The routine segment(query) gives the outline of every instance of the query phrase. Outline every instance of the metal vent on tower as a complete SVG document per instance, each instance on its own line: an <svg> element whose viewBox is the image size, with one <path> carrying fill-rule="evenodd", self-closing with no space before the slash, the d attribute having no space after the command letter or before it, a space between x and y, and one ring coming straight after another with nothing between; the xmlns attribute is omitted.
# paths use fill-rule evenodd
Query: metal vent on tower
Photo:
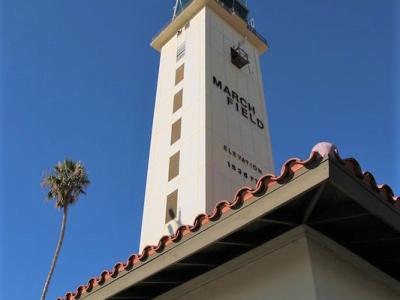
<svg viewBox="0 0 400 300"><path fill-rule="evenodd" d="M231 61L234 65L240 69L244 67L245 65L249 64L248 54L241 48L238 46L236 47L231 47Z"/></svg>

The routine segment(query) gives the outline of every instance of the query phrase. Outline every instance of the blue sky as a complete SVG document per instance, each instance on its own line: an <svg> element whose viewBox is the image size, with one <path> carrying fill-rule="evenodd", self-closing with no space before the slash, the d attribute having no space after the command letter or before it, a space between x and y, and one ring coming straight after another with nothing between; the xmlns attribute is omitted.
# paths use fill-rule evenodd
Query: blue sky
<svg viewBox="0 0 400 300"><path fill-rule="evenodd" d="M40 188L41 176L58 161L67 157L84 161L92 182L88 192L70 212L65 242L49 293L49 300L64 294L137 251L138 246L159 56L149 45L152 38L168 21L172 13L173 0L121 1L89 0L84 1L22 0L2 0L0 8L0 115L1 119L0 144L0 232L1 236L0 299L35 299L39 297L55 246L62 214L45 201L45 191ZM398 122L400 109L399 6L397 0L278 0L264 1L248 0L258 30L270 41L271 49L262 59L262 65L276 169L291 156L307 157L313 145L319 141L325 140L336 143L343 157L355 156L364 169L372 172L379 183L388 183L400 194L399 127Z"/></svg>

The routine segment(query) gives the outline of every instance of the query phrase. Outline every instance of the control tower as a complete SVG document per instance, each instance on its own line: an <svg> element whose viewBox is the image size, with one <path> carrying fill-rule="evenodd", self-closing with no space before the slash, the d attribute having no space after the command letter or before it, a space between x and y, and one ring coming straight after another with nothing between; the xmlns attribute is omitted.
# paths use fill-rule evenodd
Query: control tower
<svg viewBox="0 0 400 300"><path fill-rule="evenodd" d="M244 1L234 0L177 0L172 19L153 40L151 44L161 54L156 97L141 234L140 249L147 245L157 244L161 235L172 234L181 225L190 224L199 213L210 212L219 201L232 199L237 189L244 186L254 186L261 175L273 171L272 153L259 57L269 48L266 40L256 32L249 19L249 9Z"/></svg>

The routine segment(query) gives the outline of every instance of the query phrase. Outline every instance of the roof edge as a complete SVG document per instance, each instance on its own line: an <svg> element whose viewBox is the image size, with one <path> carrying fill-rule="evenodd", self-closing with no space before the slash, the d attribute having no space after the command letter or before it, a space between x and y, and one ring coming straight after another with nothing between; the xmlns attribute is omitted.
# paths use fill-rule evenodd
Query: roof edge
<svg viewBox="0 0 400 300"><path fill-rule="evenodd" d="M237 191L233 200L229 202L225 201L218 203L210 214L201 214L196 217L192 225L187 225L179 227L174 235L161 237L158 245L146 246L141 253L131 255L125 263L118 263L109 271L102 272L99 277L90 279L86 285L79 286L75 292L68 293L63 297L57 299L60 300L68 300L79 299L85 294L92 292L95 288L103 285L109 280L117 278L119 274L126 271L131 271L137 265L148 260L148 258L154 255L163 253L166 247L169 247L181 241L183 237L198 232L203 226L217 221L225 214L230 211L240 209L245 202L252 201L266 194L274 184L287 184L292 180L295 173L299 172L304 167L311 168L315 168L321 165L323 161L330 160L335 161L356 177L384 201L391 205L400 212L400 196L394 196L393 190L387 185L378 185L373 175L369 172L363 172L358 162L354 158L342 159L339 154L338 149L333 144L324 142L314 146L308 158L304 160L297 158L293 158L286 161L282 166L280 175L267 174L260 178L255 188L243 187Z"/></svg>

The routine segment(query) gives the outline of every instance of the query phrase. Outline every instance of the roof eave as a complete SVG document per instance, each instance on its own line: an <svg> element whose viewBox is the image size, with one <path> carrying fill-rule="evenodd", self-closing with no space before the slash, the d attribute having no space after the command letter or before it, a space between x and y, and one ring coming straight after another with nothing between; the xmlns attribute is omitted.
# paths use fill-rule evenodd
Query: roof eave
<svg viewBox="0 0 400 300"><path fill-rule="evenodd" d="M98 299L106 299L123 290L178 262L210 244L214 243L225 236L253 221L263 215L277 208L298 195L321 184L329 178L329 159L327 156L320 165L314 169L302 168L295 172L293 177L290 182L281 184L277 183L273 184L264 195L251 201L246 201L240 209L228 211L222 214L220 219L216 222L210 222L202 226L200 230L194 234L184 235L179 243L167 245L164 251L161 254L155 253L147 258L149 259L138 264L131 269L120 274L114 279L110 279L106 285L99 286L88 294L82 296L81 299L93 300Z"/></svg>
<svg viewBox="0 0 400 300"><path fill-rule="evenodd" d="M373 175L363 171L355 159L341 159L335 147L326 143L319 143L312 151L308 160L291 159L284 163L280 176L266 175L261 178L254 189L244 187L239 190L232 202L220 202L210 214L202 214L195 219L193 225L180 227L174 235L162 237L158 245L146 247L141 254L132 255L126 263L119 263L110 271L104 272L97 278L90 280L87 285L80 286L75 293L68 293L64 299L105 299L114 295L123 296L140 296L144 299L151 299L172 289L200 274L203 274L226 262L247 252L295 227L305 224L320 232L351 251L390 276L400 281L400 263L397 256L400 251L400 198L393 195L393 191L386 185L377 185ZM170 271L179 275L176 281L171 281ZM200 265L202 273L197 272Z"/></svg>

